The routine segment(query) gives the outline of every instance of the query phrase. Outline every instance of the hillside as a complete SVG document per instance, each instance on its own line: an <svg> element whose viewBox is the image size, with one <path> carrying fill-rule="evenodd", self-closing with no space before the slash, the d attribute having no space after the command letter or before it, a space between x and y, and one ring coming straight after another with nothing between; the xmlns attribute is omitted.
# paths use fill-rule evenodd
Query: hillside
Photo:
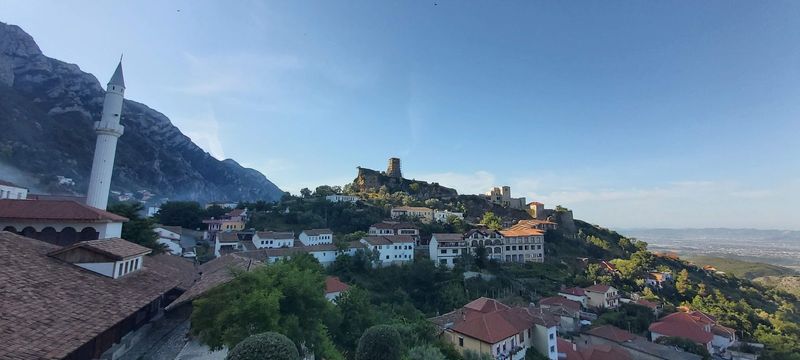
<svg viewBox="0 0 800 360"><path fill-rule="evenodd" d="M763 263L743 261L735 259L706 256L684 256L683 258L701 267L705 265L709 265L714 266L717 270L734 275L738 277L752 280L759 277L772 276L795 275L798 273L790 268Z"/></svg>
<svg viewBox="0 0 800 360"><path fill-rule="evenodd" d="M793 276L772 276L760 277L753 279L753 282L768 287L787 292L796 296L796 297L800 298L800 276L795 275Z"/></svg>
<svg viewBox="0 0 800 360"><path fill-rule="evenodd" d="M18 171L7 175L38 179L39 184L25 184L45 192L72 194L83 194L87 188L87 180L90 173L95 141L93 123L99 119L102 108L104 88L95 76L81 71L78 66L47 57L42 53L32 37L16 26L0 23L0 129L0 162ZM277 200L282 194L281 190L257 171L243 167L233 160L220 161L201 149L171 123L167 117L143 104L125 99L121 122L126 129L118 144L112 190L124 192L150 191L158 198L185 199L204 201ZM57 175L73 179L74 185L58 184ZM108 64L110 73L115 64Z"/></svg>

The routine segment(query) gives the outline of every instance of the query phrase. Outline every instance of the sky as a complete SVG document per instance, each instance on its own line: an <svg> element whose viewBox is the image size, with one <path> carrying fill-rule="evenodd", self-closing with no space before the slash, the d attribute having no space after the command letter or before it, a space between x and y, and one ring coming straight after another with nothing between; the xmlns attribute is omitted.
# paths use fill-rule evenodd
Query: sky
<svg viewBox="0 0 800 360"><path fill-rule="evenodd" d="M106 83L123 52L127 97L163 113L198 145L219 159L230 158L260 171L281 188L294 193L323 184L344 185L354 179L357 166L385 170L388 157L401 157L404 177L437 182L466 194L483 193L493 186L511 185L512 195L572 209L576 218L614 228L667 227L726 227L800 230L800 1L450 1L56 1L0 0L0 21L18 25L33 36L46 56L77 64Z"/></svg>

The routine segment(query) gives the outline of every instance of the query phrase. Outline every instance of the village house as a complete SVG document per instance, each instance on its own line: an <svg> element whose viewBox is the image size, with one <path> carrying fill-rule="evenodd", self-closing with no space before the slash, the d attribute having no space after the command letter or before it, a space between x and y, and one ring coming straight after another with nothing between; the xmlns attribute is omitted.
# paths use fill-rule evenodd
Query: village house
<svg viewBox="0 0 800 360"><path fill-rule="evenodd" d="M558 337L557 343L559 352L558 355L558 360L634 360L626 351L618 346L601 344L596 345L588 344L581 344L580 347L575 343Z"/></svg>
<svg viewBox="0 0 800 360"><path fill-rule="evenodd" d="M493 299L482 297L467 304L463 307L446 314L429 319L439 328L441 339L451 344L462 354L468 350L489 355L496 359L510 359L515 360L524 359L527 351L537 351L549 359L558 360L558 353L556 335L557 320L539 309L522 307L511 307Z"/></svg>
<svg viewBox="0 0 800 360"><path fill-rule="evenodd" d="M312 229L310 230L303 230L299 235L299 239L302 244L307 246L323 244L332 244L333 240L333 232L329 229Z"/></svg>
<svg viewBox="0 0 800 360"><path fill-rule="evenodd" d="M584 349L588 347L607 346L615 347L624 351L628 359L637 360L702 360L701 356L691 353L683 351L673 346L668 346L654 343L641 336L635 335L629 332L610 325L602 325L583 332L579 336L574 339L578 349Z"/></svg>
<svg viewBox="0 0 800 360"><path fill-rule="evenodd" d="M220 232L215 235L214 248L214 252L216 258L224 254L244 250L238 232Z"/></svg>
<svg viewBox="0 0 800 360"><path fill-rule="evenodd" d="M544 262L544 234L540 230L528 228L518 227L499 231L503 238L504 247L503 252L505 262Z"/></svg>
<svg viewBox="0 0 800 360"><path fill-rule="evenodd" d="M434 210L433 215L434 220L438 222L445 223L449 222L447 221L451 216L463 220L465 215L461 212L453 212L446 210Z"/></svg>
<svg viewBox="0 0 800 360"><path fill-rule="evenodd" d="M649 326L652 341L656 341L659 337L666 336L673 336L682 337L690 340L707 348L709 352L716 353L722 353L736 341L735 330L718 324L716 318L699 311L680 311L666 316Z"/></svg>
<svg viewBox="0 0 800 360"><path fill-rule="evenodd" d="M348 290L349 286L341 281L338 277L334 276L327 276L325 282L325 298L329 301L335 303L337 298L344 292Z"/></svg>
<svg viewBox="0 0 800 360"><path fill-rule="evenodd" d="M30 200L0 199L0 229L27 237L36 239L60 246L68 245L81 241L107 238L120 237L123 223L128 221L127 218L71 200Z"/></svg>
<svg viewBox="0 0 800 360"><path fill-rule="evenodd" d="M646 284L654 288L658 289L663 288L663 284L666 282L672 281L672 274L668 272L657 272L650 272L645 276L645 280Z"/></svg>
<svg viewBox="0 0 800 360"><path fill-rule="evenodd" d="M300 245L300 246L276 248L267 248L243 252L239 255L258 260L264 263L273 263L277 261L290 258L299 254L309 254L326 267L335 262L336 258L340 255L346 255L351 256L355 255L356 251L366 249L365 245L358 241L354 241L347 244L347 247L340 249L334 244L322 244L306 246Z"/></svg>
<svg viewBox="0 0 800 360"><path fill-rule="evenodd" d="M17 185L8 181L0 180L0 199L27 199L28 189Z"/></svg>
<svg viewBox="0 0 800 360"><path fill-rule="evenodd" d="M269 248L294 247L294 233L290 232L257 231L253 236L251 242L256 249Z"/></svg>
<svg viewBox="0 0 800 360"><path fill-rule="evenodd" d="M464 234L464 238L469 246L472 253L475 253L476 249L481 246L485 247L488 259L494 259L500 261L504 261L503 250L504 243L502 234L498 231L486 229L473 229Z"/></svg>
<svg viewBox="0 0 800 360"><path fill-rule="evenodd" d="M415 240L412 236L402 235L385 235L381 236L366 236L359 241L366 246L370 250L378 253L378 259L383 266L387 265L413 261L414 257Z"/></svg>
<svg viewBox="0 0 800 360"><path fill-rule="evenodd" d="M356 203L360 200L360 198L356 196L346 195L336 194L332 194L334 195L328 195L324 198L329 202L333 202L335 203L342 202Z"/></svg>
<svg viewBox="0 0 800 360"><path fill-rule="evenodd" d="M563 333L576 332L581 329L582 305L580 302L574 301L561 296L555 296L540 299L538 303L540 308L554 315L559 319L558 332Z"/></svg>
<svg viewBox="0 0 800 360"><path fill-rule="evenodd" d="M445 266L452 269L463 257L469 250L462 234L452 233L433 233L429 245L429 255L431 260L438 266Z"/></svg>
<svg viewBox="0 0 800 360"><path fill-rule="evenodd" d="M419 237L419 229L413 224L405 222L385 221L371 225L367 233L372 236L379 235L405 235L415 237L418 241Z"/></svg>
<svg viewBox="0 0 800 360"><path fill-rule="evenodd" d="M0 276L7 285L0 294L4 314L0 318L0 329L4 329L0 357L6 359L66 359L70 360L118 358L149 331L148 322L162 314L163 307L191 286L196 275L193 264L185 259L164 254L149 257L150 249L118 238L84 241L64 247L6 232L0 232L0 258L7 259L0 268Z"/></svg>
<svg viewBox="0 0 800 360"><path fill-rule="evenodd" d="M235 209L238 205L238 203L232 202L210 202L205 205L205 209L207 209L213 206L218 206L224 209Z"/></svg>
<svg viewBox="0 0 800 360"><path fill-rule="evenodd" d="M583 288L587 298L587 305L589 308L610 309L618 307L620 302L620 295L617 289L610 285L598 284Z"/></svg>
<svg viewBox="0 0 800 360"><path fill-rule="evenodd" d="M208 225L209 238L213 238L213 234L220 232L240 231L244 230L245 226L245 222L240 219L232 219L228 218L216 219L215 218L203 220L203 223Z"/></svg>
<svg viewBox="0 0 800 360"><path fill-rule="evenodd" d="M424 223L430 223L434 217L432 209L424 207L419 207L401 206L399 207L395 207L391 209L390 215L392 219L398 219L402 217L405 217L410 219L415 218L420 219Z"/></svg>
<svg viewBox="0 0 800 360"><path fill-rule="evenodd" d="M587 297L585 292L583 288L577 287L573 287L571 288L564 288L559 290L558 295L566 298L573 301L579 302L584 309L588 307Z"/></svg>
<svg viewBox="0 0 800 360"><path fill-rule="evenodd" d="M180 242L183 231L181 227L177 226L168 226L157 224L152 230L158 235L157 241L159 244L164 245L170 254L180 256L183 254L183 249Z"/></svg>

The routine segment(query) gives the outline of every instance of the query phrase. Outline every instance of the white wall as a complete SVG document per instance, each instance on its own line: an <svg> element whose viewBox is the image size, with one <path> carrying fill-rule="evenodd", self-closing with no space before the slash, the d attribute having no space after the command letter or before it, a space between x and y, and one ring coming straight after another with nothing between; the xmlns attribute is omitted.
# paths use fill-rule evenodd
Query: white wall
<svg viewBox="0 0 800 360"><path fill-rule="evenodd" d="M31 222L21 222L17 221L13 222L4 222L0 221L0 231L7 226L13 226L17 231L21 231L26 227L31 227L40 232L45 228L50 227L54 228L56 232L61 232L64 228L71 227L77 232L81 232L84 228L89 227L94 228L99 234L99 239L116 237L121 238L122 222L108 223L84 222L45 222L41 221Z"/></svg>
<svg viewBox="0 0 800 360"><path fill-rule="evenodd" d="M28 189L24 188L17 187L5 185L0 184L0 199L27 199Z"/></svg>
<svg viewBox="0 0 800 360"><path fill-rule="evenodd" d="M300 232L299 239L303 244L307 246L323 244L329 244L333 242L333 234L322 234L314 236L309 236L304 232Z"/></svg>
<svg viewBox="0 0 800 360"><path fill-rule="evenodd" d="M294 245L294 238L275 239L267 238L260 238L256 233L251 240L256 248L270 248L293 247Z"/></svg>
<svg viewBox="0 0 800 360"><path fill-rule="evenodd" d="M395 263L413 261L414 255L414 248L415 244L413 242L403 243L397 243L386 245L376 245L378 246L369 245L366 241L362 239L362 243L366 244L370 250L379 252L379 260L383 266Z"/></svg>
<svg viewBox="0 0 800 360"><path fill-rule="evenodd" d="M86 269L112 278L114 274L115 264L114 262L108 262L106 263L76 263L75 265Z"/></svg>
<svg viewBox="0 0 800 360"><path fill-rule="evenodd" d="M160 227L155 227L154 230L158 235L160 237L165 239L169 239L180 240L180 235L176 233Z"/></svg>
<svg viewBox="0 0 800 360"><path fill-rule="evenodd" d="M183 251L182 248L179 243L167 238L158 238L157 241L158 243L166 246L168 250L172 255L176 255L178 256L182 255Z"/></svg>

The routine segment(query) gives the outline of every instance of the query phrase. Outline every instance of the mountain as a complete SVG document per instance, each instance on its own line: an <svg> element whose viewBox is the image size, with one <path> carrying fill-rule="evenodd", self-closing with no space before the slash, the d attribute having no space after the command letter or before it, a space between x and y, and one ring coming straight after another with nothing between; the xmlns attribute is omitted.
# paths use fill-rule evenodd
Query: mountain
<svg viewBox="0 0 800 360"><path fill-rule="evenodd" d="M29 184L32 188L55 193L84 194L87 188L95 142L93 123L99 119L103 105L104 88L95 76L81 71L80 67L44 56L33 38L17 26L0 23L0 130L0 162L17 170L20 174L6 174L10 177L32 177L38 179L39 184ZM160 198L206 201L216 200L231 201L277 200L283 192L258 171L243 167L231 159L220 161L201 149L171 123L167 117L143 104L126 99L123 106L121 123L125 126L125 134L119 139L111 191L134 192L147 191ZM58 175L72 179L75 185L57 179Z"/></svg>

